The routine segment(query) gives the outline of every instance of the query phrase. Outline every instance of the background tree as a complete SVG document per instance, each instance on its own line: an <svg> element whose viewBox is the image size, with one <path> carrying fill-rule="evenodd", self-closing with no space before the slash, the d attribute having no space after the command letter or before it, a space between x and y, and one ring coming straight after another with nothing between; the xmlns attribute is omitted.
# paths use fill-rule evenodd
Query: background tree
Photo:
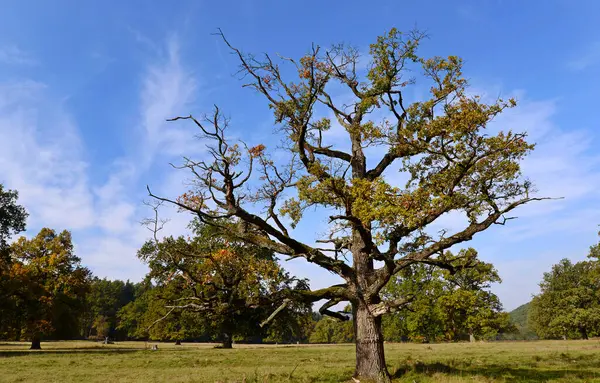
<svg viewBox="0 0 600 383"><path fill-rule="evenodd" d="M180 293L184 287L179 285L182 281L178 279L157 288L151 284L149 278L142 283L143 287L137 291L135 299L121 309L118 314L119 320L119 329L125 331L130 338L180 342L184 340L209 340L210 336L207 332L207 325L202 316L197 313L188 311L174 311L168 315L170 310L164 306L181 297Z"/></svg>
<svg viewBox="0 0 600 383"><path fill-rule="evenodd" d="M314 329L315 323L310 305L294 302L290 302L283 311L277 314L276 320L270 322L269 326L261 328L262 341L267 342L285 343L308 342L311 335ZM263 312L262 317L266 318L272 313L273 307L271 305L260 308Z"/></svg>
<svg viewBox="0 0 600 383"><path fill-rule="evenodd" d="M126 332L118 330L118 321L117 314L121 308L134 300L136 287L133 283L126 281L102 279L96 277L91 280L89 292L86 295L82 324L83 323L82 335L88 338L97 337L102 340L107 336L114 339L122 339L126 337ZM101 334L98 332L98 328L93 324L98 321L104 323L106 327L105 333Z"/></svg>
<svg viewBox="0 0 600 383"><path fill-rule="evenodd" d="M391 313L383 318L384 338L390 341L402 341L410 339L417 342L438 340L444 334L444 327L442 320L441 306L437 303L439 298L443 293L444 286L441 273L436 267L424 264L415 264L393 277L382 292L384 299L389 300L405 297L411 301L404 309Z"/></svg>
<svg viewBox="0 0 600 383"><path fill-rule="evenodd" d="M313 331L312 332L309 339L310 343L349 343L354 341L354 336L353 325L351 321L340 321L340 320L328 317L323 317L321 320L317 321Z"/></svg>
<svg viewBox="0 0 600 383"><path fill-rule="evenodd" d="M150 268L149 278L156 281L158 291L169 290L169 294L162 297L162 302L168 310L165 316L177 310L195 311L202 314L213 333L218 333L224 348L231 348L234 337L259 332L259 325L268 315L282 300L278 292L283 289L302 288L306 284L302 281L295 281L286 274L278 264L271 250L237 241L217 231L211 226L195 222L193 225L195 236L188 239L167 237L160 241L156 240L148 241L137 254Z"/></svg>
<svg viewBox="0 0 600 383"><path fill-rule="evenodd" d="M540 338L578 338L587 339L592 335L600 334L600 266L598 261L583 261L574 264L567 259L563 259L557 264L553 266L551 272L545 273L540 284L541 292L534 297L530 304L529 319L531 326Z"/></svg>
<svg viewBox="0 0 600 383"><path fill-rule="evenodd" d="M521 205L540 198L531 196L531 183L521 176L519 163L534 147L525 141L525 133L489 130L488 123L505 109L516 105L514 100L497 100L489 104L467 91L467 82L462 74L462 62L457 56L424 58L416 54L423 35L417 32L403 34L393 28L371 45L368 58L360 57L358 50L340 44L326 50L315 46L301 59L246 55L225 41L240 62L240 73L246 81L245 85L265 97L288 154L278 153L276 159L269 156L263 143L249 148L244 144L229 142L225 133L229 122L218 110L205 118L179 117L173 120L191 120L200 130L202 139L208 142L208 161L186 159L182 167L191 171L194 186L177 200L151 195L192 212L205 224L220 226L222 217L237 219L237 228L224 228L239 239L287 256L306 259L340 277L344 282L331 287L294 295L294 299L310 303L326 299L321 313L340 317L330 308L343 300L352 303L356 345L356 377L389 381L384 355L381 316L406 304L406 298L383 302L379 293L393 275L416 263L444 264L443 251L472 237L495 223L505 223L504 215ZM331 232L316 240L330 245L320 247L296 237L291 230L301 219L306 208L318 209L329 218ZM435 234L427 229L441 216L452 211L465 213L466 223L460 231ZM407 88L417 82L417 76L429 93L422 101L408 102ZM328 140L327 133L335 124L346 136ZM352 262L346 262L342 255L351 254ZM393 173L401 172L402 185Z"/></svg>
<svg viewBox="0 0 600 383"><path fill-rule="evenodd" d="M16 315L16 298L14 292L16 288L15 283L10 277L11 263L9 243L11 236L25 230L27 214L23 206L17 204L18 195L17 191L4 189L4 185L0 184L0 335L4 335L5 338L14 337L15 333L10 329L14 329L16 325L12 322L18 319Z"/></svg>
<svg viewBox="0 0 600 383"><path fill-rule="evenodd" d="M457 340L468 339L472 340L476 337L488 339L495 337L498 333L516 331L510 323L508 313L503 312L499 298L490 291L491 283L501 282L497 272L491 264L478 260L476 251L471 248L459 252L455 257L449 250L443 255L449 267L445 269L426 264L414 265L399 274L389 282L384 291L385 299L396 299L400 296L413 296L412 300L403 311L394 314L384 319L385 334L397 341L406 337L419 341L426 339L431 341L442 340Z"/></svg>
<svg viewBox="0 0 600 383"><path fill-rule="evenodd" d="M83 312L84 298L89 286L89 271L80 265L80 260L73 252L73 246L70 233L66 230L58 234L53 230L44 227L32 240L22 237L11 245L10 253L12 258L10 274L10 278L17 283L17 289L13 292L17 298L18 323L22 326L23 335L32 340L31 349L39 349L41 337L46 334L50 334L58 328L63 326L73 329L80 329L77 312Z"/></svg>
<svg viewBox="0 0 600 383"><path fill-rule="evenodd" d="M5 189L3 184L0 184L0 251L5 251L8 247L8 241L12 235L16 234L25 230L25 228L27 213L24 207L17 204L18 192L14 190Z"/></svg>
<svg viewBox="0 0 600 383"><path fill-rule="evenodd" d="M354 330L352 321L346 321L332 318L327 316L324 317L320 316L316 322L309 338L310 343L347 343L354 342ZM349 305L344 308L343 312L349 319L351 316L351 312L352 308Z"/></svg>

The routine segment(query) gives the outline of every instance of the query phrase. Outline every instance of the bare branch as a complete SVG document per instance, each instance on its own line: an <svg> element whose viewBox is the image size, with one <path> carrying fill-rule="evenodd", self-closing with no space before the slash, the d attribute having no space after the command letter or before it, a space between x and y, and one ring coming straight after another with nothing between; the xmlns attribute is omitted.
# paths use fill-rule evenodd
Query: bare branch
<svg viewBox="0 0 600 383"><path fill-rule="evenodd" d="M171 307L171 309L162 317L154 321L151 325L146 328L145 332L148 333L151 328L160 322L166 319L176 308L177 307Z"/></svg>
<svg viewBox="0 0 600 383"><path fill-rule="evenodd" d="M343 299L335 298L337 299L332 299L328 301L319 309L319 313L323 315L325 315L338 319L342 321L346 321L350 319L349 316L345 315L341 312L338 312L329 310L329 308L343 301L341 300Z"/></svg>
<svg viewBox="0 0 600 383"><path fill-rule="evenodd" d="M397 299L390 301L386 301L375 304L369 305L369 310L372 315L376 317L381 316L385 314L397 311L408 305L413 299L413 297L405 298Z"/></svg>
<svg viewBox="0 0 600 383"><path fill-rule="evenodd" d="M270 315L267 319L260 323L260 327L263 327L274 319L278 313L285 309L291 302L291 300L289 299L284 299L283 303Z"/></svg>

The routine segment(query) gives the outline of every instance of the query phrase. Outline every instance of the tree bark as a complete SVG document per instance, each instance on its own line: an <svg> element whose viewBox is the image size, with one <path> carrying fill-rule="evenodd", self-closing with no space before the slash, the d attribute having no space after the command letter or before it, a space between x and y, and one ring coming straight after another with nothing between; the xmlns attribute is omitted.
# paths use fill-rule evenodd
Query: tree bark
<svg viewBox="0 0 600 383"><path fill-rule="evenodd" d="M371 315L366 305L359 303L353 306L353 312L354 326L356 341L356 368L354 377L359 380L363 379L380 383L385 382L390 382L389 374L385 363L383 338L381 326L381 316L375 317Z"/></svg>
<svg viewBox="0 0 600 383"><path fill-rule="evenodd" d="M35 334L32 339L30 350L41 350L41 341L40 336L39 334Z"/></svg>
<svg viewBox="0 0 600 383"><path fill-rule="evenodd" d="M226 332L223 334L222 348L227 349L231 349L232 347L232 337L230 333Z"/></svg>
<svg viewBox="0 0 600 383"><path fill-rule="evenodd" d="M181 340L177 339L175 343L175 345L181 345Z"/></svg>
<svg viewBox="0 0 600 383"><path fill-rule="evenodd" d="M587 330L585 327L581 327L580 330L580 332L582 339L587 340L589 339L588 335Z"/></svg>

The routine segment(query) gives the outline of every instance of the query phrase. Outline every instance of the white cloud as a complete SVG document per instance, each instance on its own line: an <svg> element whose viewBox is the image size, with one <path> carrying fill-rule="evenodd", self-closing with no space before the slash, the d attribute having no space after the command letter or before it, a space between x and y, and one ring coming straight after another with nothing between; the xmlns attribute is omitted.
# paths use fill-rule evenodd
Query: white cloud
<svg viewBox="0 0 600 383"><path fill-rule="evenodd" d="M77 129L70 117L60 105L48 101L45 87L41 84L28 81L0 86L0 168L1 180L7 187L17 189L20 193L20 200L28 209L30 213L29 225L34 227L49 226L71 229L79 229L91 226L94 221L92 205L92 196L87 185L88 181L86 173L87 164L80 158L81 144L77 135Z"/></svg>
<svg viewBox="0 0 600 383"><path fill-rule="evenodd" d="M0 63L6 64L17 65L34 65L38 63L31 54L22 50L15 45L6 45L0 47Z"/></svg>

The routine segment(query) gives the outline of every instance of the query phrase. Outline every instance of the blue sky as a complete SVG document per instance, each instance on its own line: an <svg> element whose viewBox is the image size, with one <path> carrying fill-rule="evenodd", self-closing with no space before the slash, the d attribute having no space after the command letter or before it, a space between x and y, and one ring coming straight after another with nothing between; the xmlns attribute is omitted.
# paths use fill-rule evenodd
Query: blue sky
<svg viewBox="0 0 600 383"><path fill-rule="evenodd" d="M433 1L425 2L373 1L326 2L242 1L232 4L197 1L158 2L138 1L4 1L0 20L0 182L21 192L21 201L30 212L29 235L44 226L72 230L80 257L99 276L140 280L147 270L135 257L136 250L149 234L138 222L149 214L143 203L146 183L162 194L176 195L184 191L185 174L174 172L168 164L185 154L202 156L202 145L193 140L194 130L187 124L165 124L165 118L209 111L217 103L232 119L233 134L252 143L274 143L271 115L261 97L242 87L235 73L237 63L214 33L219 26L235 45L248 52L276 52L289 56L301 56L315 43L324 46L341 42L350 43L365 53L375 37L394 26L404 31L416 27L427 31L430 37L420 50L424 56L453 54L463 57L473 91L489 96L516 96L520 106L495 121L496 126L529 132L538 147L522 167L543 195L566 198L529 206L516 213L519 219L480 235L471 243L485 260L495 262L505 283L493 287L509 310L529 300L544 272L561 258L583 259L596 238L600 216L600 166L597 89L600 82L600 30L597 26L600 1ZM336 280L328 273L299 261L284 263L293 273L310 278L316 288ZM324 217L313 215L296 230L306 239L325 224ZM167 210L169 233L182 233L189 217ZM461 217L447 216L438 226L459 229Z"/></svg>

